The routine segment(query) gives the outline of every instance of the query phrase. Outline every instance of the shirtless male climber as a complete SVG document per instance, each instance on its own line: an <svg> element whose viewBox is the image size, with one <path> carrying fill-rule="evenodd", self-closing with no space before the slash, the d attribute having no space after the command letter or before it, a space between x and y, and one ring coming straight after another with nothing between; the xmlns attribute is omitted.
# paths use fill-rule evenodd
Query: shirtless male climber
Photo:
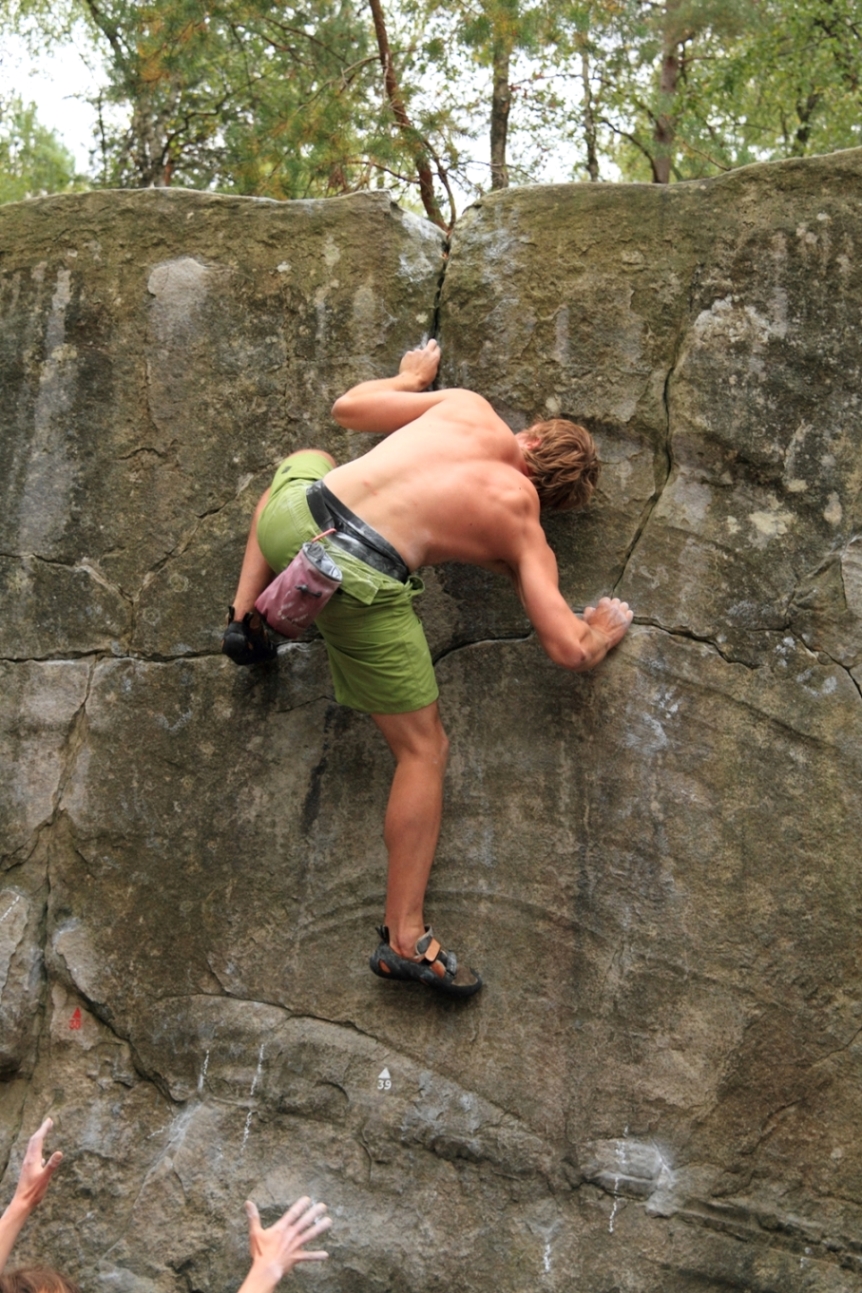
<svg viewBox="0 0 862 1293"><path fill-rule="evenodd" d="M557 565L540 523L540 509L565 510L587 504L599 477L596 450L588 431L562 419L539 423L515 435L481 395L465 389L430 390L440 362L440 346L433 340L403 356L398 376L359 383L336 401L332 416L345 429L387 436L362 457L340 466L323 450L301 450L282 462L254 514L223 650L240 665L274 657L275 648L253 603L307 540L333 527L338 531L323 543L343 572L342 586L316 619L327 648L337 701L371 715L397 761L384 823L388 868L385 918L370 968L383 978L418 981L454 996L468 996L481 988L481 977L443 949L423 920L423 901L439 835L448 741L438 713L438 691L429 650L411 601L423 588L416 569L454 559L508 575L546 652L556 664L579 673L593 668L624 636L633 618L627 603L606 596L579 616L571 611L559 591Z"/></svg>

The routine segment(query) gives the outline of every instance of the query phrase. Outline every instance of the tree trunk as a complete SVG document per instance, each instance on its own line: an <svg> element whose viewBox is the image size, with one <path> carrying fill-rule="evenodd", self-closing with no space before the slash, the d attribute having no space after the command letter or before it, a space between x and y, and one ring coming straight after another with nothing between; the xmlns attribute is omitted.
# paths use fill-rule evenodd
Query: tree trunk
<svg viewBox="0 0 862 1293"><path fill-rule="evenodd" d="M385 90L392 112L406 142L417 171L421 199L428 218L448 233L448 228L436 201L428 154L417 131L412 125L400 92L389 45L384 16L380 0L369 0L377 41L380 60L383 69Z"/></svg>
<svg viewBox="0 0 862 1293"><path fill-rule="evenodd" d="M490 129L491 175L491 190L503 189L509 187L509 176L506 155L508 124L511 102L510 73L510 47L504 40L498 39L493 44L493 84Z"/></svg>
<svg viewBox="0 0 862 1293"><path fill-rule="evenodd" d="M587 168L591 182L598 182L599 172L597 150L597 131L591 90L590 79L589 57L586 48L582 48L581 57L581 73L583 88L584 120L584 133L587 152Z"/></svg>
<svg viewBox="0 0 862 1293"><path fill-rule="evenodd" d="M660 87L660 100L662 108L657 117L654 130L655 155L653 162L653 175L655 183L669 184L673 144L675 137L675 121L672 113L667 109L675 91L679 72L679 61L675 49L665 53L662 64Z"/></svg>
<svg viewBox="0 0 862 1293"><path fill-rule="evenodd" d="M809 94L805 100L797 100L796 107L797 120L799 124L794 136L793 145L790 151L790 156L805 156L812 129L811 120L823 96L819 93L814 91Z"/></svg>
<svg viewBox="0 0 862 1293"><path fill-rule="evenodd" d="M668 0L665 9L665 22L662 60L659 91L659 109L656 119L653 136L655 152L652 164L654 183L669 184L675 129L675 120L672 107L678 84L680 68L678 36L673 17L679 6L679 0Z"/></svg>

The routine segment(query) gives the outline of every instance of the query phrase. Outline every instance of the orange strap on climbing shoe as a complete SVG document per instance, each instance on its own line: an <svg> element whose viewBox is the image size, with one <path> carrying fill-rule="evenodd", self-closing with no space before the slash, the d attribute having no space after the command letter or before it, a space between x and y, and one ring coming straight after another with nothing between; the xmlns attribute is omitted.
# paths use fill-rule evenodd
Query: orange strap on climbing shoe
<svg viewBox="0 0 862 1293"><path fill-rule="evenodd" d="M432 938L427 948L423 954L423 959L428 963L431 970L439 977L445 977L447 971L445 965L437 957L441 950L441 945L436 939Z"/></svg>

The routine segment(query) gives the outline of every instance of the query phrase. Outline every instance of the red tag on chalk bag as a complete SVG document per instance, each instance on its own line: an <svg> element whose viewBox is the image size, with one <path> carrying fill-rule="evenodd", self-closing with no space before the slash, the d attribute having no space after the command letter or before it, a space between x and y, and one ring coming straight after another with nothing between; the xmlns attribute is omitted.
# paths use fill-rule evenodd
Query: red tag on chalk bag
<svg viewBox="0 0 862 1293"><path fill-rule="evenodd" d="M310 626L341 584L343 573L317 540L336 531L329 529L304 544L287 567L268 586L255 602L255 606L272 629L288 638L297 638Z"/></svg>

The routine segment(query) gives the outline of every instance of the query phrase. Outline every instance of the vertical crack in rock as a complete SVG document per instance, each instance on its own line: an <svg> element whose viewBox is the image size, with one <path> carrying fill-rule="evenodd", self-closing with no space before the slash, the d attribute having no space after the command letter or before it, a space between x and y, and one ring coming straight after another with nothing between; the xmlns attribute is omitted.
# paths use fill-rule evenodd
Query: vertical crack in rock
<svg viewBox="0 0 862 1293"><path fill-rule="evenodd" d="M619 588L626 576L631 558L640 541L652 514L662 494L670 473L669 467L667 474L648 501L641 514L633 536L624 553L620 573L613 586L612 595L616 596Z"/></svg>
<svg viewBox="0 0 862 1293"><path fill-rule="evenodd" d="M53 797L51 815L39 833L45 840L45 877L46 895L42 920L42 942L41 947L44 982L43 989L47 993L49 983L48 964L52 898L55 887L52 871L52 844L62 812L62 801L74 771L80 754L86 743L88 728L87 706L91 694L97 661L92 657L89 663L84 695L70 722L62 753L61 767ZM43 1016L37 1048L37 1057L48 1022L49 1011L43 1008Z"/></svg>
<svg viewBox="0 0 862 1293"><path fill-rule="evenodd" d="M831 655L830 653L821 647L817 648L809 644L804 634L800 634L800 639L808 650L818 657L825 657L830 663L844 672L862 700L862 684L854 677L851 667L844 664Z"/></svg>
<svg viewBox="0 0 862 1293"><path fill-rule="evenodd" d="M670 384L674 376L687 330L683 324L679 331L663 386L662 405L664 412L664 429L663 460L661 464L663 475L643 510L633 537L624 555L620 574L614 585L614 594L625 579L630 561L669 480L673 467L673 459L670 404Z"/></svg>
<svg viewBox="0 0 862 1293"><path fill-rule="evenodd" d="M310 771L308 785L301 812L301 833L307 838L318 819L323 779L327 770L329 755L333 744L337 744L340 737L351 720L351 713L331 701L327 706L324 717L321 753L316 765Z"/></svg>
<svg viewBox="0 0 862 1293"><path fill-rule="evenodd" d="M311 770L309 775L308 788L302 805L301 826L301 831L304 837L308 837L319 815L322 782L328 766L329 744L328 730L330 721L330 716L328 711L324 721L324 731L323 746L320 758Z"/></svg>
<svg viewBox="0 0 862 1293"><path fill-rule="evenodd" d="M88 667L84 697L71 719L62 754L62 762L56 790L53 799L53 811L46 827L51 828L57 820L63 796L72 774L80 752L86 740L88 724L87 707L92 688L97 660L90 656Z"/></svg>
<svg viewBox="0 0 862 1293"><path fill-rule="evenodd" d="M441 249L441 265L437 282L432 314L432 320L430 336L436 339L439 333L441 306L442 296L449 259L452 235L455 229L454 224L448 238L444 242ZM437 387L437 378L433 386Z"/></svg>

